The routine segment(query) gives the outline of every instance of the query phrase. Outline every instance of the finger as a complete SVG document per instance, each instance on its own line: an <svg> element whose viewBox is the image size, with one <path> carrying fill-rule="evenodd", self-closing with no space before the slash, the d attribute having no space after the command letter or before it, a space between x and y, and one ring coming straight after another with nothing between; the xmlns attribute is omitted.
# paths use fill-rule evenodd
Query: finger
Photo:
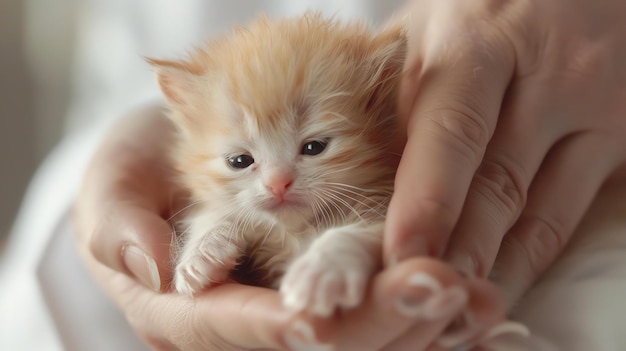
<svg viewBox="0 0 626 351"><path fill-rule="evenodd" d="M235 284L227 284L210 289L195 298L191 298L175 293L158 293L147 289L130 276L113 270L96 259L87 247L81 246L79 251L87 266L111 298L118 304L137 333L152 346L169 351L184 351L217 350L225 351L258 350L288 350L283 334L292 323L295 316L284 308L278 292L274 290Z"/></svg>
<svg viewBox="0 0 626 351"><path fill-rule="evenodd" d="M305 325L311 325L315 322L304 317L295 316L283 306L280 296L275 290L245 286L237 284L230 284L212 289L198 300L194 309L194 319L202 322L196 325L194 338L200 336L208 330L213 330L217 336L216 340L222 340L225 345L234 345L243 349L254 349L265 348L275 350L288 349L285 331L294 325L298 325L298 321Z"/></svg>
<svg viewBox="0 0 626 351"><path fill-rule="evenodd" d="M396 189L390 204L385 231L385 257L387 264L417 254L441 254L448 237L457 221L472 178L482 159L483 154L495 127L502 99L513 69L513 58L506 45L493 45L488 49L476 49L476 42L453 40L448 50L435 59L425 58L422 65L415 69L409 66L403 79L401 91L410 91L418 82L420 88L408 109L407 134L408 138L396 177Z"/></svg>
<svg viewBox="0 0 626 351"><path fill-rule="evenodd" d="M486 276L490 271L500 246L501 240L518 218L526 202L528 189L546 154L560 136L570 134L562 125L554 126L551 118L543 118L547 109L541 102L546 101L546 93L537 81L527 80L509 89L508 97L493 137L489 144L483 160L473 179L460 217L446 249L446 261L450 262L458 269L468 275Z"/></svg>
<svg viewBox="0 0 626 351"><path fill-rule="evenodd" d="M169 248L172 237L172 229L160 215L166 214L170 206L171 187L167 184L171 175L167 170L162 149L167 141L172 128L168 121L161 115L160 109L154 107L141 111L121 121L104 140L102 146L95 156L89 168L75 208L75 220L80 229L77 233L79 243L90 247L95 257L110 268L134 276L152 290L158 290L167 284L170 278L169 265Z"/></svg>
<svg viewBox="0 0 626 351"><path fill-rule="evenodd" d="M617 149L610 139L599 133L588 132L574 135L560 142L547 157L530 189L528 202L518 221L505 236L492 273L492 279L503 288L509 305L516 301L560 253L564 246L568 241L602 184L617 164L617 153L610 151Z"/></svg>
<svg viewBox="0 0 626 351"><path fill-rule="evenodd" d="M460 277L447 264L427 258L415 258L406 261L390 269L384 271L373 280L369 295L363 305L338 317L334 345L336 350L379 350L400 336L420 319L424 330L419 333L423 338L433 338L438 336L432 332L443 329L466 304L467 294Z"/></svg>
<svg viewBox="0 0 626 351"><path fill-rule="evenodd" d="M201 296L194 299L175 293L159 294L143 289L123 308L129 316L132 324L140 327L143 335L149 335L148 340L157 345L173 345L176 350L190 351L211 350L290 350L283 333L294 324L294 316L284 308L277 292L273 290L235 284L227 284L210 289ZM307 321L300 317L299 321Z"/></svg>
<svg viewBox="0 0 626 351"><path fill-rule="evenodd" d="M425 324L439 323L442 329L464 306L468 296L460 286L461 279L449 266L433 260L421 258L408 261L378 275L372 282L371 293L362 306L355 310L337 314L330 319L322 319L303 314L293 315L283 307L280 296L273 290L230 284L211 289L194 301L192 311L187 319L202 322L196 325L183 327L188 331L185 338L174 338L190 344L209 329L218 337L211 340L221 340L225 345L233 345L245 349L256 349L260 348L297 350L306 348L323 350L330 349L349 351L377 350L396 337L413 324L416 318L424 318ZM417 292L424 308L420 309L414 304L409 307L410 311L398 307L400 299L414 303L419 301L414 299ZM425 278L440 285L439 295L430 293L431 285L421 286L414 282L424 282ZM169 332L180 336L183 331L177 329ZM423 293L430 294L433 299L429 299ZM160 327L167 329L169 324ZM209 316L221 316L216 319ZM162 321L168 318L158 318Z"/></svg>
<svg viewBox="0 0 626 351"><path fill-rule="evenodd" d="M468 288L469 298L467 306L454 317L453 322L435 324L417 322L412 327L393 343L387 346L386 350L408 350L437 349L452 349L460 346L467 345L476 340L490 328L503 321L505 313L504 304L497 288L492 284L484 280L471 280L466 283Z"/></svg>
<svg viewBox="0 0 626 351"><path fill-rule="evenodd" d="M170 246L173 236L172 228L153 210L141 204L143 200L138 198L136 202L119 201L118 197L110 201L116 201L103 215L102 220L93 234L90 245L91 250L95 257L104 264L117 271L126 273L136 278L145 286L156 292L166 288L171 279L170 262ZM123 197L133 196L126 192ZM110 194L115 198L114 192Z"/></svg>

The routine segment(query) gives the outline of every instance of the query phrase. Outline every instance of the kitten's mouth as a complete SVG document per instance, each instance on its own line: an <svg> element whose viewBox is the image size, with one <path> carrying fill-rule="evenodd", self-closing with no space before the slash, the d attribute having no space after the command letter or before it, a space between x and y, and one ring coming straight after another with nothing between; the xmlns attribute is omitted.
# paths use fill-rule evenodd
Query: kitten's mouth
<svg viewBox="0 0 626 351"><path fill-rule="evenodd" d="M303 203L299 199L290 197L281 198L275 197L264 202L262 205L266 210L273 211L277 211L293 209L297 208L302 207Z"/></svg>

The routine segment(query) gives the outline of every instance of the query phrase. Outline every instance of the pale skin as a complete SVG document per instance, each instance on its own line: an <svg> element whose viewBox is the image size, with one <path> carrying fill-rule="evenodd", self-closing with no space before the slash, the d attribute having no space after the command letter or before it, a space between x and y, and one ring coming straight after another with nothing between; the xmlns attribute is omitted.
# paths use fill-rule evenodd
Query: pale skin
<svg viewBox="0 0 626 351"><path fill-rule="evenodd" d="M273 291L231 284L206 292L192 304L185 298L165 292L171 279L169 252L171 231L164 219L175 192L167 181L168 169L160 160L170 129L157 108L146 108L119 122L94 158L76 205L77 240L84 258L97 280L122 309L137 332L157 350L204 350L288 349L284 337L293 318L301 318L314 328L319 340L343 350L401 350L409 345L412 350L437 349L434 343L454 316L420 323L390 307L411 274L425 272L443 285L463 287L469 294L468 308L486 328L498 322L504 311L495 289L484 280L461 278L453 266L470 276L486 277L496 264L496 279L507 302L513 303L556 257L604 180L624 166L626 155L626 55L626 4L621 0L489 1L410 1L402 15L410 14L409 53L400 102L408 137L397 179L397 192L392 201L386 225L384 257L388 263L400 262L374 277L364 306L321 323L306 316L291 317L281 306L279 294ZM436 260L412 257L426 254L445 258L452 266ZM148 274L147 266L157 267L159 274Z"/></svg>
<svg viewBox="0 0 626 351"><path fill-rule="evenodd" d="M386 229L385 254L388 262L423 254L441 256L468 275L487 276L495 266L493 278L504 287L508 302L514 302L557 256L570 237L602 183L626 163L626 42L622 39L626 29L626 3L618 0L544 1L410 1L405 12L410 17L408 58L400 103L409 137L396 178L397 190L390 206Z"/></svg>

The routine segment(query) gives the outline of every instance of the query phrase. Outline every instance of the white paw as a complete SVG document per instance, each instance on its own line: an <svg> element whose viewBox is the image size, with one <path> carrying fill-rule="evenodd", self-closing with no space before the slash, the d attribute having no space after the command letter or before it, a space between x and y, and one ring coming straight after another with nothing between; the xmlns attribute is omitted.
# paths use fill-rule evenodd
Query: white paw
<svg viewBox="0 0 626 351"><path fill-rule="evenodd" d="M222 283L228 279L231 271L237 264L242 251L236 244L223 237L217 236L214 230L213 235L207 235L193 242L188 242L178 260L174 273L173 281L175 290L186 295L191 296L213 285Z"/></svg>
<svg viewBox="0 0 626 351"><path fill-rule="evenodd" d="M211 260L198 254L180 262L177 266L174 273L174 286L176 291L186 295L191 296L211 286L225 281L228 277L232 268L234 267L235 263L231 265L224 265Z"/></svg>
<svg viewBox="0 0 626 351"><path fill-rule="evenodd" d="M367 282L373 270L373 265L370 258L356 254L329 252L318 252L321 250L311 250L304 255L295 260L288 269L281 283L280 290L285 306L297 311L305 310L312 314L326 317L330 315L338 308L352 308L360 304L363 298Z"/></svg>

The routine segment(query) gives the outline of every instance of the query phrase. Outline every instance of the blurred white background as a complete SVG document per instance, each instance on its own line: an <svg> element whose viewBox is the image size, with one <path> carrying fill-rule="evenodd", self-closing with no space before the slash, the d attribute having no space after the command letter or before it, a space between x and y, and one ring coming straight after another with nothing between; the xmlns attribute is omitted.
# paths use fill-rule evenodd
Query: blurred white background
<svg viewBox="0 0 626 351"><path fill-rule="evenodd" d="M36 167L55 144L59 141L65 127L64 120L67 111L70 89L73 38L79 0L0 0L0 7L0 242L4 242L17 212L25 189Z"/></svg>

